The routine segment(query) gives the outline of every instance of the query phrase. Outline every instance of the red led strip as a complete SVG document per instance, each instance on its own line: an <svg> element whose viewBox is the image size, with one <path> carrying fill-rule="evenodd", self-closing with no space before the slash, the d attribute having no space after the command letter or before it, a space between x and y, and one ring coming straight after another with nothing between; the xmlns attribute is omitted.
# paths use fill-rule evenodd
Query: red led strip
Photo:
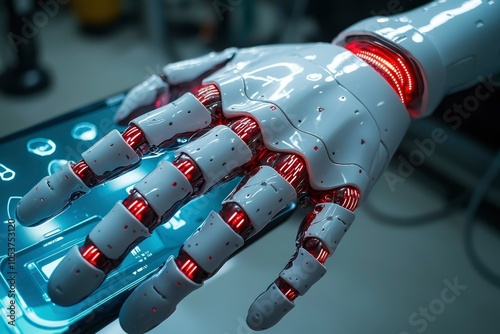
<svg viewBox="0 0 500 334"><path fill-rule="evenodd" d="M284 178L298 193L302 192L304 186L304 182L307 178L307 171L303 159L297 155L293 154L287 154L278 158L276 162L274 167L278 174Z"/></svg>
<svg viewBox="0 0 500 334"><path fill-rule="evenodd" d="M323 264L324 264L326 260L329 256L331 253L329 249L327 247L320 239L316 238L308 238L305 242L302 247L306 250L319 262Z"/></svg>
<svg viewBox="0 0 500 334"><path fill-rule="evenodd" d="M179 155L172 163L188 180L193 187L197 186L201 182L203 182L203 174L201 170L195 162L188 156L184 154Z"/></svg>
<svg viewBox="0 0 500 334"><path fill-rule="evenodd" d="M106 274L110 272L116 265L105 256L89 238L87 238L83 246L79 247L79 252L86 261L98 269L102 270Z"/></svg>
<svg viewBox="0 0 500 334"><path fill-rule="evenodd" d="M207 272L197 264L195 260L186 252L182 248L178 255L175 259L176 264L180 271L184 273L189 279L197 283L201 283L211 275Z"/></svg>
<svg viewBox="0 0 500 334"><path fill-rule="evenodd" d="M342 194L337 195L337 199L339 197L343 199L342 203L339 203L341 206L351 211L355 210L359 202L360 195L360 191L358 189L351 187L346 187L341 189L342 193Z"/></svg>
<svg viewBox="0 0 500 334"><path fill-rule="evenodd" d="M148 143L147 142L147 141L144 133L137 126L132 124L133 125L130 126L122 133L122 137L125 141L132 149L137 150L142 146Z"/></svg>
<svg viewBox="0 0 500 334"><path fill-rule="evenodd" d="M245 239L254 228L250 219L242 208L236 203L229 202L231 203L224 203L219 213L221 218L239 235Z"/></svg>
<svg viewBox="0 0 500 334"><path fill-rule="evenodd" d="M254 138L260 135L260 129L257 123L254 119L247 117L243 117L238 119L230 125L231 130L237 134L246 144L250 143Z"/></svg>
<svg viewBox="0 0 500 334"><path fill-rule="evenodd" d="M213 126L227 123L227 120L224 116L222 112L222 106L221 95L219 90L216 85L212 84L207 84L209 85L204 85L193 92L195 96L205 108L210 111L212 117L212 121L210 125Z"/></svg>
<svg viewBox="0 0 500 334"><path fill-rule="evenodd" d="M84 160L80 160L78 163L70 165L73 171L84 183L87 187L91 188L100 183L97 176L91 169Z"/></svg>
<svg viewBox="0 0 500 334"><path fill-rule="evenodd" d="M297 290L293 288L290 284L280 277L278 277L275 282L275 283L280 290L288 300L293 301L299 296L299 294Z"/></svg>
<svg viewBox="0 0 500 334"><path fill-rule="evenodd" d="M208 85L204 85L199 88L195 91L195 95L198 100L205 106L208 106L221 101L221 97L220 92L215 84L209 84Z"/></svg>
<svg viewBox="0 0 500 334"><path fill-rule="evenodd" d="M416 72L412 63L401 55L377 43L369 41L358 40L347 43L344 47L360 58L364 60L385 78L399 96L403 104L407 107L414 103L418 95L418 89Z"/></svg>
<svg viewBox="0 0 500 334"><path fill-rule="evenodd" d="M134 191L122 202L123 206L146 227L151 233L161 222L157 214L149 204L145 198L138 192ZM126 225L123 227L127 229Z"/></svg>

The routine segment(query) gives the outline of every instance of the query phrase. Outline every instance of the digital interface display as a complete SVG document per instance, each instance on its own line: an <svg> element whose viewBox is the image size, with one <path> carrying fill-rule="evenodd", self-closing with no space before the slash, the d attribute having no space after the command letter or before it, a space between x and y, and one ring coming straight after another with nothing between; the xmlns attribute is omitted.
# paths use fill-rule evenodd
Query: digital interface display
<svg viewBox="0 0 500 334"><path fill-rule="evenodd" d="M15 176L15 172L11 169L4 165L5 164L0 163L0 180L5 181L3 182L11 181L13 180Z"/></svg>
<svg viewBox="0 0 500 334"><path fill-rule="evenodd" d="M76 305L64 307L52 303L46 292L49 278L59 263L71 247L82 244L93 227L105 216L115 203L127 197L134 185L150 172L163 160L173 160L173 152L161 152L145 156L137 168L102 185L96 187L73 203L66 211L42 224L34 227L25 227L16 222L16 302L20 305L16 325L21 333L45 332L62 333L91 314L95 317L108 317L106 303L120 307L130 290L155 272L169 256L176 255L184 242L204 220L211 210L219 211L223 200L238 183L240 179L234 179L184 206L171 220L156 228L150 237L134 247L116 270L112 271L98 289L90 296ZM15 219L15 209L19 201L40 179L59 170L65 163L82 159L80 155L113 129L124 130L113 123L112 118L124 97L120 95L11 136L0 139L0 223ZM9 264L5 246L0 252L0 295L8 294L8 280ZM11 331L4 318L0 323L0 334ZM90 332L98 331L92 328Z"/></svg>
<svg viewBox="0 0 500 334"><path fill-rule="evenodd" d="M88 141L94 140L97 136L97 128L95 124L88 122L81 122L77 124L76 124L71 131L71 136L75 139L81 140Z"/></svg>
<svg viewBox="0 0 500 334"><path fill-rule="evenodd" d="M41 267L41 269L44 274L46 279L48 280L50 277L52 273L60 262L61 262L64 257L61 257L56 260L48 264Z"/></svg>
<svg viewBox="0 0 500 334"><path fill-rule="evenodd" d="M104 301L99 295L101 290L106 293L107 300L128 290L128 286L139 284L143 279L151 274L172 254L176 254L183 241L189 236L208 213L209 208L190 210L189 205L177 213L173 219L155 230L152 236L133 248L116 270L112 272L94 294L80 303L69 307L61 307L52 303L46 292L48 280L59 263L71 247L82 244L92 228L113 206L117 201L124 199L135 184L156 167L160 161L173 159L172 151L146 156L138 168L91 190L89 194L74 202L66 211L43 224L35 227L25 227L16 223L17 271L16 282L18 303L26 308L19 311L17 323L26 332L38 332L42 330L60 328L63 333L69 324L85 316ZM69 161L79 161L82 153L113 129L124 130L113 123L112 118L123 96L118 96L109 103L105 101L21 133L0 139L0 209L0 222L6 222L10 219L15 219L15 209L22 196L42 178L57 171ZM8 264L4 248L0 252L1 275L4 282L8 279ZM2 333L10 328L0 320L0 329ZM7 294L4 286L0 284L0 294ZM223 198L216 198L219 203Z"/></svg>
<svg viewBox="0 0 500 334"><path fill-rule="evenodd" d="M56 145L51 139L41 138L36 138L28 141L27 146L27 151L36 155L42 156L46 156L51 155L56 151Z"/></svg>

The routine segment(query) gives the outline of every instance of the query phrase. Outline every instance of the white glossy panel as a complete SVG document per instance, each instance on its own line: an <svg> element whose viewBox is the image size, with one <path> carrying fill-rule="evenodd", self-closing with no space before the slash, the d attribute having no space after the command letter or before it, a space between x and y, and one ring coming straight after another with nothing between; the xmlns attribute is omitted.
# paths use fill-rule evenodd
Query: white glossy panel
<svg viewBox="0 0 500 334"><path fill-rule="evenodd" d="M115 129L113 130L81 155L83 159L95 174L102 176L112 173L119 169L125 169L137 164L140 160L139 156L125 141L122 137L119 131Z"/></svg>

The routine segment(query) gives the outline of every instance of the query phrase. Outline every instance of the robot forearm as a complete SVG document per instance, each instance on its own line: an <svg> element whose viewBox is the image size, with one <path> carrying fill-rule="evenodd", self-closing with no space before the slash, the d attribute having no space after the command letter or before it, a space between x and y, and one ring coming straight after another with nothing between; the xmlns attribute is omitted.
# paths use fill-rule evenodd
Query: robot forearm
<svg viewBox="0 0 500 334"><path fill-rule="evenodd" d="M500 44L497 39L500 32L500 3L496 1L474 0L463 0L461 1L435 1L425 6L401 14L388 17L375 17L364 20L355 24L340 34L333 42L339 45L344 45L350 41L367 38L385 43L390 47L394 47L415 62L422 76L423 83L422 102L417 117L431 114L445 95L471 86L478 82L481 76L488 76L500 73Z"/></svg>

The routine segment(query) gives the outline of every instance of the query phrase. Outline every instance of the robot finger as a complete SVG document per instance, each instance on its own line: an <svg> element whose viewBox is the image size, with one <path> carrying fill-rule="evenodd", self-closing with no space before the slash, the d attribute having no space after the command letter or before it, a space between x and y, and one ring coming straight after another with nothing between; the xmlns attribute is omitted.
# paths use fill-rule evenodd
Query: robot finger
<svg viewBox="0 0 500 334"><path fill-rule="evenodd" d="M165 79L165 74L155 75L150 76L148 79L131 89L116 113L114 117L114 123L125 125L127 122L143 113L165 105L169 99L169 86Z"/></svg>
<svg viewBox="0 0 500 334"><path fill-rule="evenodd" d="M61 262L50 277L48 291L53 302L60 305L72 305L86 297L100 285L108 273L117 267L132 248L144 239L162 222L168 221L182 205L186 204L190 199L205 192L224 178L235 169L243 165L251 159L250 149L232 130L225 126L217 126L206 134L179 150L177 158L171 163L164 161L141 181L135 185L130 195L122 202L117 203L113 209L92 229L83 246L74 248ZM74 289L75 285L80 289Z"/></svg>
<svg viewBox="0 0 500 334"><path fill-rule="evenodd" d="M247 317L247 325L254 330L263 330L273 326L295 306L294 301L299 295L304 295L314 283L320 279L326 273L326 269L323 265L327 258L333 253L354 219L354 213L336 203L324 203L316 205L313 211L305 218L297 239L297 251L273 283L253 303L249 309Z"/></svg>
<svg viewBox="0 0 500 334"><path fill-rule="evenodd" d="M58 265L50 277L48 285L48 294L53 302L59 305L66 306L72 305L87 297L103 282L107 275L121 263L131 248L150 236L152 231L162 222L162 217L173 215L178 208L192 197L193 191L191 184L184 174L171 163L164 161L141 181L135 185L130 195L124 200L115 204L113 208L91 231L81 247L74 246Z"/></svg>
<svg viewBox="0 0 500 334"><path fill-rule="evenodd" d="M212 121L210 112L192 93L187 93L177 100L152 112L135 119L127 129L121 134L115 129L82 154L82 160L76 163L70 162L58 172L44 178L29 191L18 204L17 211L18 220L22 225L31 226L40 224L65 210L76 199L89 192L92 188L124 173L138 166L143 155L160 146L178 145L178 136L189 136L201 129L209 126Z"/></svg>
<svg viewBox="0 0 500 334"><path fill-rule="evenodd" d="M258 232L280 211L288 204L296 199L296 193L293 187L271 167L265 166L256 169L242 181L240 186L225 200L219 213L211 212L199 229L188 238L176 257L171 257L157 273L134 290L122 307L120 314L120 322L123 329L129 333L143 333L155 327L171 315L180 301L190 293L203 285L203 281L215 274L230 256L243 245L245 240Z"/></svg>
<svg viewBox="0 0 500 334"><path fill-rule="evenodd" d="M201 84L203 79L226 65L234 56L237 50L232 47L221 52L213 52L197 58L192 59L169 64L162 68L159 74L150 76L147 80L133 88L127 95L124 101L115 115L114 120L116 123L124 125L132 119L146 112L164 105L187 92L194 91Z"/></svg>

